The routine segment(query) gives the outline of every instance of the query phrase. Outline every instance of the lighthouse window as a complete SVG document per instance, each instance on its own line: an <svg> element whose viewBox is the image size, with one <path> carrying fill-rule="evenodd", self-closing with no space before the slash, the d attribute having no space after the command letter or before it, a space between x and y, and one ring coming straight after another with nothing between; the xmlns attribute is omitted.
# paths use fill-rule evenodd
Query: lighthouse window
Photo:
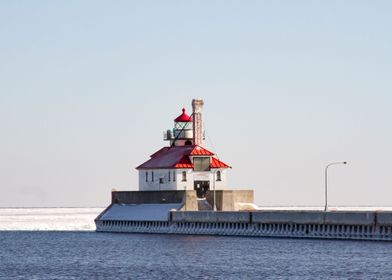
<svg viewBox="0 0 392 280"><path fill-rule="evenodd" d="M171 173L172 172L168 171L168 180L170 183L171 179Z"/></svg>
<svg viewBox="0 0 392 280"><path fill-rule="evenodd" d="M221 177L221 171L217 171L216 176L217 174L217 179L215 180L220 181L222 180Z"/></svg>
<svg viewBox="0 0 392 280"><path fill-rule="evenodd" d="M148 171L146 171L145 174L145 181L148 182Z"/></svg>
<svg viewBox="0 0 392 280"><path fill-rule="evenodd" d="M151 181L154 182L154 172L152 170L151 175Z"/></svg>
<svg viewBox="0 0 392 280"><path fill-rule="evenodd" d="M210 169L210 158L208 157L196 157L193 159L194 167L194 171L209 171Z"/></svg>
<svg viewBox="0 0 392 280"><path fill-rule="evenodd" d="M183 171L182 174L182 181L185 181L183 182L187 181L187 175L186 171Z"/></svg>
<svg viewBox="0 0 392 280"><path fill-rule="evenodd" d="M174 170L173 172L173 180L175 183L176 179L176 175Z"/></svg>

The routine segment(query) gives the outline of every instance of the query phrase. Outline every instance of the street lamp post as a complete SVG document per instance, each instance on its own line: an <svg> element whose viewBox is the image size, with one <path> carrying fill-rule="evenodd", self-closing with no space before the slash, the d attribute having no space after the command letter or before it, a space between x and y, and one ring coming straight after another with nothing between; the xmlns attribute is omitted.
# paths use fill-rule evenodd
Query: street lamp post
<svg viewBox="0 0 392 280"><path fill-rule="evenodd" d="M217 173L216 169L214 173L213 171L213 211L216 211L216 185L215 187L216 181L216 171Z"/></svg>
<svg viewBox="0 0 392 280"><path fill-rule="evenodd" d="M324 210L326 213L328 206L328 168L333 165L342 164L347 164L347 162L343 161L345 162L334 162L327 165L326 164L325 171L325 205Z"/></svg>

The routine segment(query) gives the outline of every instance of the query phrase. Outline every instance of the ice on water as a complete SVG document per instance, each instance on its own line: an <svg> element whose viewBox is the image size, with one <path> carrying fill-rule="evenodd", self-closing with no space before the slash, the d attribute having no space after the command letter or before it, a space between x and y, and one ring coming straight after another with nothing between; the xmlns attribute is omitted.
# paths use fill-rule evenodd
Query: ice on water
<svg viewBox="0 0 392 280"><path fill-rule="evenodd" d="M94 220L103 209L104 208L0 208L0 230L29 230L34 231L39 230L44 231L48 230L69 231L90 231L95 230Z"/></svg>
<svg viewBox="0 0 392 280"><path fill-rule="evenodd" d="M94 220L105 208L0 208L0 230L18 230L45 231L49 230L66 231L91 231L95 230ZM392 207L333 207L329 207L329 211L392 211ZM322 207L298 207L294 206L290 207L285 206L285 207L260 206L258 210L322 210Z"/></svg>

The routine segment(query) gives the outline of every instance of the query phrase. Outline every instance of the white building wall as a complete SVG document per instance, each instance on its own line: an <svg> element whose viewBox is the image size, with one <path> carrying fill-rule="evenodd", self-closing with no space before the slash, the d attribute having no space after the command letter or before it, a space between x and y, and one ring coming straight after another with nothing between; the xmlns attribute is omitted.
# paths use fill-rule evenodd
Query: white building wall
<svg viewBox="0 0 392 280"><path fill-rule="evenodd" d="M144 191L169 190L176 190L176 183L173 179L176 173L174 169L155 169L153 170L139 170L139 190ZM146 182L146 171L148 174L148 179ZM169 170L170 172L170 182L169 179ZM152 181L152 173L154 178ZM160 179L162 179L161 183L160 184Z"/></svg>
<svg viewBox="0 0 392 280"><path fill-rule="evenodd" d="M227 185L227 169L212 169L211 171L203 172L195 172L191 169L155 169L153 170L139 170L139 190L144 191L169 190L194 190L194 181L201 180L206 180L210 181L210 190L213 190L215 183L215 190L221 190L226 189ZM217 181L216 171L221 171L221 181ZM182 181L183 177L182 173L185 171L187 173L186 181ZM146 182L146 177L146 172L148 172L148 181ZM152 182L152 171L154 174L154 179ZM160 183L160 178L162 178L162 183ZM169 179L169 170L170 172L170 182Z"/></svg>
<svg viewBox="0 0 392 280"><path fill-rule="evenodd" d="M193 177L194 177L194 181L201 180L206 180L210 181L210 190L213 190L215 184L215 189L217 190L221 190L226 189L227 183L227 177L226 175L227 173L225 169L212 169L211 171L207 172L194 172ZM221 171L221 180L217 182L217 176L216 174L218 170Z"/></svg>
<svg viewBox="0 0 392 280"><path fill-rule="evenodd" d="M213 190L214 184L215 181L215 189L218 190L223 190L227 188L227 169L214 169L210 171L214 172L211 174L210 185L210 190ZM221 181L217 181L217 179L216 172L219 170L221 173Z"/></svg>
<svg viewBox="0 0 392 280"><path fill-rule="evenodd" d="M193 185L194 187L193 175L192 177L193 170L191 169L177 169L176 183L176 189L179 190L192 190L194 189ZM182 173L185 172L187 173L186 180L187 181L182 181L183 177Z"/></svg>

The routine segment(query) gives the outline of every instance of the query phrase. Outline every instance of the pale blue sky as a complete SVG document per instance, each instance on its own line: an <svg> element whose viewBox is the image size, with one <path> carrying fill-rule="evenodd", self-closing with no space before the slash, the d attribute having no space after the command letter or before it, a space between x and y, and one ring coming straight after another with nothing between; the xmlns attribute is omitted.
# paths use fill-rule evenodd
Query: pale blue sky
<svg viewBox="0 0 392 280"><path fill-rule="evenodd" d="M162 132L173 125L172 121L185 105L189 110L192 97L204 98L205 104L204 118L207 132L213 143L207 141L206 148L214 148L222 160L234 166L229 175L229 186L254 188L258 205L323 205L324 166L331 161L348 160L349 166L333 166L330 171L330 203L334 205L392 205L392 131L392 1L303 1L0 1L0 207L13 206L105 206L109 201L111 187L123 190L137 190L137 172L133 169L163 145Z"/></svg>

